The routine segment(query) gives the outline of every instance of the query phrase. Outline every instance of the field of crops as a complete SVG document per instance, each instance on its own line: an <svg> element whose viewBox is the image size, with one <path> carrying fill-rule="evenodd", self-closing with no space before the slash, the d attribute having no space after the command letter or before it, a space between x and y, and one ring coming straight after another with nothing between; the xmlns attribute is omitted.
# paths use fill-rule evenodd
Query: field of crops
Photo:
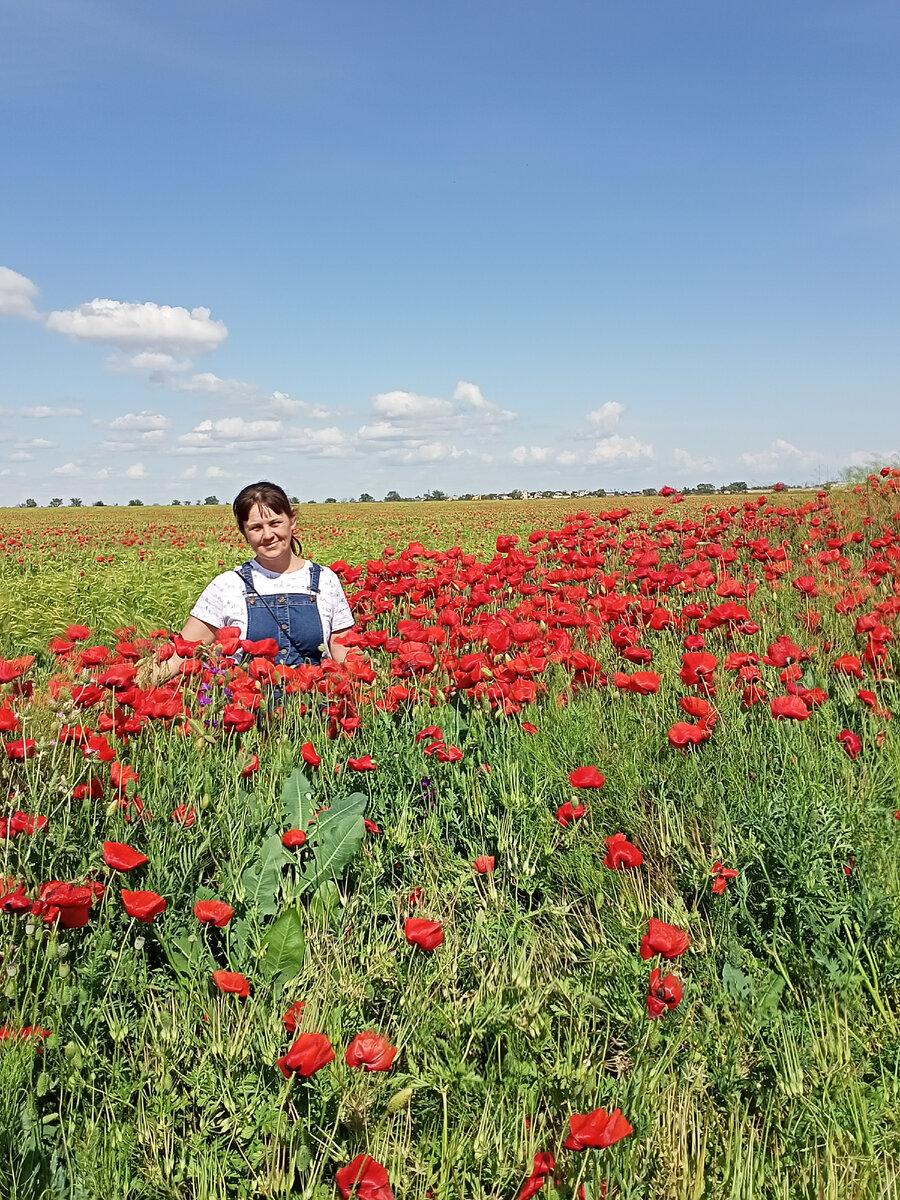
<svg viewBox="0 0 900 1200"><path fill-rule="evenodd" d="M715 498L301 506L304 552L340 572L357 621L344 666L281 668L223 638L195 652L170 684L150 686L141 662L166 657L197 595L215 574L245 558L226 507L0 511L0 833L0 1197L47 1200L360 1196L361 1200L617 1198L892 1197L900 1194L900 759L894 638L900 606L900 470L852 491Z"/></svg>

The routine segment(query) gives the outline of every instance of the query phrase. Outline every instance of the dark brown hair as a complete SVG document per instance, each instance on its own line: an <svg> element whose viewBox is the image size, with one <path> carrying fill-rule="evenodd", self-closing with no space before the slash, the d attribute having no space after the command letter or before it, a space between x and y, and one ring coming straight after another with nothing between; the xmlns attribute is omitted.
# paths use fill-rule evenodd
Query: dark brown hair
<svg viewBox="0 0 900 1200"><path fill-rule="evenodd" d="M261 481L245 486L234 499L232 507L238 527L243 535L252 508L257 505L261 508L266 508L277 514L295 518L294 508L284 490L279 486L267 481ZM298 554L303 553L300 540L293 536L291 543L292 549Z"/></svg>

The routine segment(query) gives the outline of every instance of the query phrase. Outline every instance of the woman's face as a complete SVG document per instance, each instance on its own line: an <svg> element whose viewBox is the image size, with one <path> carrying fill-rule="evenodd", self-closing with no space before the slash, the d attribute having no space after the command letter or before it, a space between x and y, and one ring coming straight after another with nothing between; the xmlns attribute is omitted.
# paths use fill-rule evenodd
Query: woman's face
<svg viewBox="0 0 900 1200"><path fill-rule="evenodd" d="M287 514L277 513L266 507L256 504L251 509L243 529L243 533L249 546L253 551L258 561L264 565L268 563L286 563L291 557L291 539L296 533L296 518Z"/></svg>

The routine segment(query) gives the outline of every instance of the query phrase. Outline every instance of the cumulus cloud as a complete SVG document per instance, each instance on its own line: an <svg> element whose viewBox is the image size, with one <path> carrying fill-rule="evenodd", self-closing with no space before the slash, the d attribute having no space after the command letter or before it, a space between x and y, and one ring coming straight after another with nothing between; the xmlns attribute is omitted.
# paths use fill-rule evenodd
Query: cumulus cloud
<svg viewBox="0 0 900 1200"><path fill-rule="evenodd" d="M556 448L543 446L529 445L521 445L514 448L510 453L510 460L517 465L533 465L555 463L559 452Z"/></svg>
<svg viewBox="0 0 900 1200"><path fill-rule="evenodd" d="M51 472L55 476L70 477L79 476L81 473L81 468L71 461L53 468Z"/></svg>
<svg viewBox="0 0 900 1200"><path fill-rule="evenodd" d="M740 456L742 462L748 466L761 470L784 466L804 467L812 465L819 457L819 452L815 450L807 451L802 450L795 445L783 439L776 439L770 445L768 449L754 453L745 453Z"/></svg>
<svg viewBox="0 0 900 1200"><path fill-rule="evenodd" d="M604 431L612 429L618 424L625 411L625 405L615 401L605 402L600 408L591 411L586 414L587 423L594 431Z"/></svg>
<svg viewBox="0 0 900 1200"><path fill-rule="evenodd" d="M174 355L156 351L143 351L133 355L111 355L106 360L106 369L114 373L150 375L157 383L169 375L191 370L192 362L189 358L177 359Z"/></svg>
<svg viewBox="0 0 900 1200"><path fill-rule="evenodd" d="M135 413L125 413L115 418L109 422L109 429L119 431L161 431L167 429L171 424L171 419L163 413L150 410L142 410Z"/></svg>
<svg viewBox="0 0 900 1200"><path fill-rule="evenodd" d="M707 456L694 457L689 451L675 447L672 452L673 459L683 470L690 472L719 470L719 464L714 458Z"/></svg>
<svg viewBox="0 0 900 1200"><path fill-rule="evenodd" d="M33 461L33 455L23 450L17 450L8 456L10 462L20 462Z"/></svg>
<svg viewBox="0 0 900 1200"><path fill-rule="evenodd" d="M146 478L147 474L146 468L143 462L138 461L128 467L124 473L125 477L132 480L138 480Z"/></svg>
<svg viewBox="0 0 900 1200"><path fill-rule="evenodd" d="M126 351L160 353L171 356L178 354L205 354L217 349L229 335L224 322L212 320L209 308L199 307L192 309L149 302L127 302L96 298L72 310L53 311L46 318L46 327L78 341L112 345Z"/></svg>
<svg viewBox="0 0 900 1200"><path fill-rule="evenodd" d="M372 400L372 409L375 414L391 419L419 419L452 415L454 411L453 406L448 401L411 392L395 390L390 392L376 394Z"/></svg>
<svg viewBox="0 0 900 1200"><path fill-rule="evenodd" d="M0 266L0 315L31 320L39 320L39 314L33 305L38 292L38 288L30 279L8 267Z"/></svg>
<svg viewBox="0 0 900 1200"><path fill-rule="evenodd" d="M644 459L654 459L654 449L652 445L641 442L633 436L623 437L617 433L598 440L588 454L586 461L590 464L614 465L634 462Z"/></svg>

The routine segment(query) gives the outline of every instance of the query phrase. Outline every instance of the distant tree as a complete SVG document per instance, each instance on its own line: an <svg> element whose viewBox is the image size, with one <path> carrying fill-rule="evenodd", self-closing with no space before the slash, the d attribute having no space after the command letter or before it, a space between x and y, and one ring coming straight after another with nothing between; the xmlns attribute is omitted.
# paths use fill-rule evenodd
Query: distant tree
<svg viewBox="0 0 900 1200"><path fill-rule="evenodd" d="M105 502L101 499L99 499L93 502L93 506L105 506Z"/></svg>
<svg viewBox="0 0 900 1200"><path fill-rule="evenodd" d="M742 493L748 491L748 484L744 481L735 481L730 483L724 488L722 490L729 493Z"/></svg>
<svg viewBox="0 0 900 1200"><path fill-rule="evenodd" d="M511 499L515 500L519 500L523 499L523 493L521 489L516 489L509 493Z"/></svg>
<svg viewBox="0 0 900 1200"><path fill-rule="evenodd" d="M175 499L171 502L173 506L181 506L182 502L180 499Z"/></svg>
<svg viewBox="0 0 900 1200"><path fill-rule="evenodd" d="M384 497L385 502L399 502L401 499L399 492L392 488Z"/></svg>
<svg viewBox="0 0 900 1200"><path fill-rule="evenodd" d="M50 502L50 507L55 508L62 506L63 502L63 498L53 498Z"/></svg>
<svg viewBox="0 0 900 1200"><path fill-rule="evenodd" d="M656 489L652 487L642 489L641 494L645 496L655 496L658 494Z"/></svg>
<svg viewBox="0 0 900 1200"><path fill-rule="evenodd" d="M210 495L204 498L203 505L219 505L220 503L219 499L214 495Z"/></svg>
<svg viewBox="0 0 900 1200"><path fill-rule="evenodd" d="M289 502L293 505L300 504L301 502L299 497L295 495L291 495L289 498Z"/></svg>
<svg viewBox="0 0 900 1200"><path fill-rule="evenodd" d="M139 499L130 499L128 502L128 506L144 506L144 502Z"/></svg>
<svg viewBox="0 0 900 1200"><path fill-rule="evenodd" d="M28 498L25 502L24 507L28 508L32 508L37 507L37 501L33 498Z"/></svg>
<svg viewBox="0 0 900 1200"><path fill-rule="evenodd" d="M337 503L337 499L333 497L329 497L325 499L324 503L329 504Z"/></svg>
<svg viewBox="0 0 900 1200"><path fill-rule="evenodd" d="M359 502L369 503L370 502L374 502L374 496L373 496L367 492L362 492L359 497Z"/></svg>
<svg viewBox="0 0 900 1200"><path fill-rule="evenodd" d="M601 498L606 496L607 494L606 490L602 488L598 488L590 493L592 496Z"/></svg>
<svg viewBox="0 0 900 1200"><path fill-rule="evenodd" d="M82 499L78 497L71 497L69 503L70 507L82 507L83 505Z"/></svg>
<svg viewBox="0 0 900 1200"><path fill-rule="evenodd" d="M447 499L447 494L440 489L435 489L426 492L424 498L427 501L442 501Z"/></svg>
<svg viewBox="0 0 900 1200"><path fill-rule="evenodd" d="M698 483L694 490L698 494L713 494L716 490L714 485L711 483Z"/></svg>

